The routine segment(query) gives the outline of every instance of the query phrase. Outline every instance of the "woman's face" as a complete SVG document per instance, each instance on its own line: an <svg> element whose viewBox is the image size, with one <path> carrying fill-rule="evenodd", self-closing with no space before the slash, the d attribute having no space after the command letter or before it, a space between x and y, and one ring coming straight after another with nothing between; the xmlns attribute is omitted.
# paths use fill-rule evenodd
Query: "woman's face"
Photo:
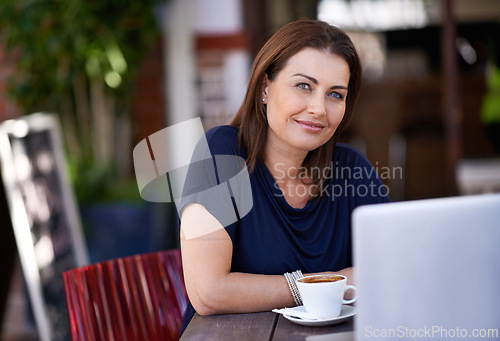
<svg viewBox="0 0 500 341"><path fill-rule="evenodd" d="M312 48L304 48L290 58L283 69L278 73L272 81L265 77L263 87L263 101L267 104L268 136L267 145L283 153L308 152L317 148L324 144L333 136L345 113L347 92L350 75L349 67L345 60L337 55Z"/></svg>

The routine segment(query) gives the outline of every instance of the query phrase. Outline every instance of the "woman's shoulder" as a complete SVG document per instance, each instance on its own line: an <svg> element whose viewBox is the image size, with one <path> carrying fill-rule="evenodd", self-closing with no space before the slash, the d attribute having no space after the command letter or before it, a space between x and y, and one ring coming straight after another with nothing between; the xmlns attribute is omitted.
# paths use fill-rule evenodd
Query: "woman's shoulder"
<svg viewBox="0 0 500 341"><path fill-rule="evenodd" d="M385 202L390 201L388 194L388 189L382 182L378 172L381 171L385 172L389 169L386 167L379 168L377 161L375 168L370 162L365 155L353 146L343 143L337 143L333 159L333 170L334 178L339 179L348 183L355 184L355 198L356 202L355 206L366 204Z"/></svg>
<svg viewBox="0 0 500 341"><path fill-rule="evenodd" d="M237 138L238 130L236 127L228 125L222 125L211 128L206 131L205 135L212 154L226 154L230 153L232 154L236 151L237 143Z"/></svg>
<svg viewBox="0 0 500 341"><path fill-rule="evenodd" d="M238 133L238 129L236 127L228 125L222 125L214 127L213 127L207 130L205 134L209 142L222 139L227 141L228 140L232 140L236 139Z"/></svg>

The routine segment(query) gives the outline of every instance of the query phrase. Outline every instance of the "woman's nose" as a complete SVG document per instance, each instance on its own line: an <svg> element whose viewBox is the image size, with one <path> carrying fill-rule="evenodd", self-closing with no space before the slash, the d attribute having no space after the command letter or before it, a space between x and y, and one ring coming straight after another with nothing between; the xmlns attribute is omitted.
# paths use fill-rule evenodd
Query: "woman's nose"
<svg viewBox="0 0 500 341"><path fill-rule="evenodd" d="M326 115L325 98L322 96L318 94L314 94L314 95L310 97L310 99L308 103L308 107L307 109L309 114L313 115L316 117L321 117Z"/></svg>

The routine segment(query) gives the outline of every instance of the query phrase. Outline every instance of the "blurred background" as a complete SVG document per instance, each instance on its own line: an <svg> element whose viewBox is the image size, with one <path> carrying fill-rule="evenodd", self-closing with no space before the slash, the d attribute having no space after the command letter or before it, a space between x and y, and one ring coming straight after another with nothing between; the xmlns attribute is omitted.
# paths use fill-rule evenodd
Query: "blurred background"
<svg viewBox="0 0 500 341"><path fill-rule="evenodd" d="M133 1L102 0L2 0L0 6L0 122L37 112L53 112L60 120L70 184L75 193L92 262L138 253L178 247L175 209L171 203L155 204L144 202L139 196L132 163L132 147L154 132L194 117L201 117L205 129L229 122L238 109L243 97L252 59L268 37L284 24L302 17L321 19L346 30L356 45L362 59L364 79L354 120L342 138L365 153L389 188L391 197L394 201L500 191L500 70L500 1L492 0L153 0ZM19 267L15 265L3 291L17 293L6 298L1 340L36 339L36 332L30 320ZM1 207L2 227L7 226L8 210Z"/></svg>

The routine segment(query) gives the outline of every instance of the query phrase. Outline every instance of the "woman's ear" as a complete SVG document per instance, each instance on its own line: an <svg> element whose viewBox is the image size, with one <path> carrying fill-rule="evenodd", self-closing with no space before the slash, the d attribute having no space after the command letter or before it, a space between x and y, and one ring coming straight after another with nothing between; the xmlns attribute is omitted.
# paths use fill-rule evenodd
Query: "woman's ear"
<svg viewBox="0 0 500 341"><path fill-rule="evenodd" d="M270 82L268 77L267 74L264 74L264 77L262 83L262 91L261 89L262 102L265 104L267 104L268 96L268 90L269 84Z"/></svg>

